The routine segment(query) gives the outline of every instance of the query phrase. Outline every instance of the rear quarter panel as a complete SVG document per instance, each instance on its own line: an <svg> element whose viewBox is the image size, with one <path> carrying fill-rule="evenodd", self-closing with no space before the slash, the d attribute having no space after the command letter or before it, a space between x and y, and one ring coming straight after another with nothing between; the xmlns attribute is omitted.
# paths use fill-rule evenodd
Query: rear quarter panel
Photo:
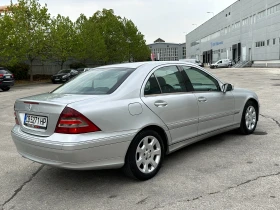
<svg viewBox="0 0 280 210"><path fill-rule="evenodd" d="M169 143L170 141L170 137L168 129L161 119L152 112L139 98L129 99L117 99L112 96L111 100L95 101L87 100L80 103L76 103L70 104L68 106L77 110L84 115L89 119L96 125L101 129L102 133L116 133L127 131L134 131L135 135L141 130L146 127L151 125L155 125L160 127L165 130ZM133 114L133 111L129 110L129 105L137 106L137 112Z"/></svg>

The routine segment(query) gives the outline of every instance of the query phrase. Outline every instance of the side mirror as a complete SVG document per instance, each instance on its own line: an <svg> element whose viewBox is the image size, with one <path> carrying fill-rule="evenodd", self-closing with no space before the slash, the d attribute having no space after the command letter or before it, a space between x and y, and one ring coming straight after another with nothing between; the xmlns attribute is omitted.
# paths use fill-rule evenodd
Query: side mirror
<svg viewBox="0 0 280 210"><path fill-rule="evenodd" d="M226 83L222 85L222 92L225 93L229 91L232 91L233 89L233 85L229 84L230 83Z"/></svg>

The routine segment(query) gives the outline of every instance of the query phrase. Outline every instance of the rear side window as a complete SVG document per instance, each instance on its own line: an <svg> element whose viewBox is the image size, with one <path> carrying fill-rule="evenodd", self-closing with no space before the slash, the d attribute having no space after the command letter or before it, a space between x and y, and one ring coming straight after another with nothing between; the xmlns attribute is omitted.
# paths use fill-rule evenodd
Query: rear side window
<svg viewBox="0 0 280 210"><path fill-rule="evenodd" d="M130 68L97 68L79 75L69 82L58 88L51 93L70 94L77 94L94 95L109 94L115 91L126 79L134 70Z"/></svg>
<svg viewBox="0 0 280 210"><path fill-rule="evenodd" d="M182 92L186 91L186 86L185 88L184 80L181 73L177 68L176 66L166 66L168 67L163 67L155 71L154 74L156 77L160 86L162 93L169 93Z"/></svg>
<svg viewBox="0 0 280 210"><path fill-rule="evenodd" d="M145 87L144 91L144 95L149 95L160 94L161 92L158 82L154 75L154 73L149 79L146 84Z"/></svg>

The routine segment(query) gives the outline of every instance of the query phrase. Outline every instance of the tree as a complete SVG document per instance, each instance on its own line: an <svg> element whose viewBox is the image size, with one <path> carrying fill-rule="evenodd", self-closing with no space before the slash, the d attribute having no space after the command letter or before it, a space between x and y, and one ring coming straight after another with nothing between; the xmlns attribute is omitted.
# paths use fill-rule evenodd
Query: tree
<svg viewBox="0 0 280 210"><path fill-rule="evenodd" d="M77 20L75 24L75 30L76 32L73 45L74 45L74 58L77 58L76 59L84 64L89 60L96 61L105 61L107 60L106 53L106 46L103 38L95 22L91 21L89 21L85 15L81 14L79 18Z"/></svg>
<svg viewBox="0 0 280 210"><path fill-rule="evenodd" d="M150 54L150 51L144 39L144 35L142 35L135 25L131 20L126 20L128 19L124 18L123 21L126 39L128 44L128 60L131 61L145 61Z"/></svg>
<svg viewBox="0 0 280 210"><path fill-rule="evenodd" d="M122 62L127 60L128 56L127 57L128 47L128 43L124 33L124 25L123 25L121 17L115 15L113 10L110 10L104 9L101 11L97 11L90 19L91 22L95 23L96 26L100 32L105 42L108 61L115 63L116 62Z"/></svg>
<svg viewBox="0 0 280 210"><path fill-rule="evenodd" d="M63 68L63 64L71 57L73 57L75 49L74 44L75 32L74 23L68 18L70 17L64 17L60 15L56 16L58 17L52 19L51 22L49 29L50 29L49 33L49 37L48 42L49 40L50 57L54 60L60 64L61 69Z"/></svg>
<svg viewBox="0 0 280 210"><path fill-rule="evenodd" d="M0 38L1 42L0 53L0 60L1 64L6 64L6 65L15 63L16 61L14 56L10 56L10 47L15 48L15 43L13 42L14 38L11 32L12 32L13 28L13 22L9 15L7 14L3 15L5 16L0 16Z"/></svg>
<svg viewBox="0 0 280 210"><path fill-rule="evenodd" d="M44 58L46 54L47 48L47 37L49 30L50 17L46 5L42 7L37 0L18 0L18 4L16 5L11 4L9 8L10 13L5 14L1 21L4 25L10 29L5 36L6 38L4 41L5 45L5 49L1 51L1 56L3 56L9 64L12 64L20 62L29 61L30 67L30 81L33 81L33 66L35 58Z"/></svg>

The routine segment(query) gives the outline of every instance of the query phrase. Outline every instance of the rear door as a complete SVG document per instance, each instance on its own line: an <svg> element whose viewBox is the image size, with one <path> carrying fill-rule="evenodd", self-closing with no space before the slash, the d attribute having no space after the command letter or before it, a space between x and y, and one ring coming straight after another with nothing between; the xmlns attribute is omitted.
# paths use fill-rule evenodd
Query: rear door
<svg viewBox="0 0 280 210"><path fill-rule="evenodd" d="M163 121L168 128L170 132L172 139L172 143L176 143L187 139L193 137L197 135L198 123L198 105L197 100L193 93L189 91L187 86L185 84L185 80L183 76L179 70L176 65L170 65L161 67L154 70L149 76L145 82L144 86L145 88L142 94L141 98L144 103Z"/></svg>
<svg viewBox="0 0 280 210"><path fill-rule="evenodd" d="M234 97L231 91L224 93L222 92L218 81L206 72L199 69L195 67L189 66L182 66L183 70L187 75L193 87L193 92L198 102L199 110L199 120L198 135L200 135L229 126L234 124L234 102L235 104Z"/></svg>

